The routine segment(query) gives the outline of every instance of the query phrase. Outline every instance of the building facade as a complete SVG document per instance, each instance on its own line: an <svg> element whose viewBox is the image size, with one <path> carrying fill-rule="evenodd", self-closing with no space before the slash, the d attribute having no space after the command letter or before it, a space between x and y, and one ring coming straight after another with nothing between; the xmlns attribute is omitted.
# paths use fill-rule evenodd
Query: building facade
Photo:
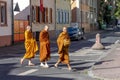
<svg viewBox="0 0 120 80"><path fill-rule="evenodd" d="M16 43L17 41L17 43L25 40L24 32L25 32L27 26L30 25L30 19L29 21L30 11L30 6L28 5L25 9L21 10L18 14L14 15L14 43Z"/></svg>
<svg viewBox="0 0 120 80"><path fill-rule="evenodd" d="M48 25L49 27L50 35L56 34L54 33L55 27L55 0L31 0L31 14L32 16L31 17L32 21L31 19L32 23L32 31L35 32L39 32L43 29L45 25ZM50 36L50 38L54 37L55 36ZM40 5L43 5L43 7L40 7ZM40 35L36 35L37 37Z"/></svg>
<svg viewBox="0 0 120 80"><path fill-rule="evenodd" d="M85 32L90 32L95 30L98 29L96 25L97 21L97 0L71 0L71 9L72 19L71 23L75 24L73 23L75 23L79 25L79 27L83 28Z"/></svg>
<svg viewBox="0 0 120 80"><path fill-rule="evenodd" d="M0 0L0 48L2 46L6 46L11 45L12 41L12 5L11 7L12 3L12 0Z"/></svg>
<svg viewBox="0 0 120 80"><path fill-rule="evenodd" d="M98 29L99 28L98 25L98 21L97 23L98 17L97 19L98 14L97 16L98 12L97 11L98 9L97 4L98 0L90 0L89 4L90 14L90 18L89 16L90 20L90 31L94 31Z"/></svg>
<svg viewBox="0 0 120 80"><path fill-rule="evenodd" d="M55 5L56 13L55 11L56 15L56 23L55 21L56 25L55 23L56 29L56 33L59 34L59 33L62 29L64 26L69 27L71 22L71 3L70 5L71 1L72 0L55 0Z"/></svg>
<svg viewBox="0 0 120 80"><path fill-rule="evenodd" d="M90 32L93 31L97 29L97 24L96 26L97 20L97 1L99 0L30 0L30 13L28 17L26 18L31 22L29 23L32 27L32 30L35 34L36 37L39 37L39 34L38 34L44 27L44 25L48 25L49 27L50 38L52 38L57 37L60 32L61 32L63 27L65 26L67 27L72 26L70 25L76 23L80 26L78 27L84 28L85 33L86 32ZM13 26L15 26L13 18L13 0L0 0L0 46L6 46L12 44L13 40L14 42L14 37L18 35L13 33L16 32L12 30L16 27L13 28ZM22 32L22 36L20 33L19 35L23 37L24 35ZM24 24L19 24L22 25ZM26 26L29 24L25 25ZM42 8L41 6L42 4Z"/></svg>
<svg viewBox="0 0 120 80"><path fill-rule="evenodd" d="M72 0L33 0L35 1L31 0L31 4L32 8L31 11L32 15L31 13L32 17L32 31L35 32L40 32L43 28L44 25L48 25L50 27L49 30L51 36L49 37L53 38L59 34L62 29L63 26L69 27L70 26L71 18L71 10L70 1ZM43 11L42 13L41 9L40 5L43 4ZM55 36L52 36L53 35Z"/></svg>

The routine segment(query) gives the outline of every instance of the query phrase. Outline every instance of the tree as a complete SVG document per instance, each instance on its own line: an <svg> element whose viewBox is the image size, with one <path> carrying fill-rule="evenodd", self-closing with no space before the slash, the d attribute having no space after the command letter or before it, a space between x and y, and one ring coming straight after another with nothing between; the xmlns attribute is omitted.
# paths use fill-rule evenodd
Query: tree
<svg viewBox="0 0 120 80"><path fill-rule="evenodd" d="M102 27L103 24L107 24L106 25L110 23L112 19L111 20L112 13L111 15L112 7L111 1L114 1L112 0L100 0L100 4L99 7L100 5L99 12L99 22Z"/></svg>
<svg viewBox="0 0 120 80"><path fill-rule="evenodd" d="M116 5L115 14L114 15L118 18L120 18L120 0L116 0Z"/></svg>

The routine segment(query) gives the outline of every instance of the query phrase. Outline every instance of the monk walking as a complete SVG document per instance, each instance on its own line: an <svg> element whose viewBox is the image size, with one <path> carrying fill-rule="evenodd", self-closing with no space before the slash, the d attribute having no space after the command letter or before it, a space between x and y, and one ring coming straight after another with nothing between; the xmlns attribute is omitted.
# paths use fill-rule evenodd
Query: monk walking
<svg viewBox="0 0 120 80"><path fill-rule="evenodd" d="M34 65L31 60L31 59L35 57L36 51L38 51L38 46L36 41L33 37L33 35L31 31L31 27L29 26L26 27L25 36L25 44L24 42L25 46L26 52L22 59L20 61L21 64L23 64L23 61L26 59L28 59L28 64L29 66L33 66Z"/></svg>
<svg viewBox="0 0 120 80"><path fill-rule="evenodd" d="M48 26L46 25L45 24L44 30L41 31L39 36L40 46L40 62L41 62L40 66L43 67L48 68L49 67L47 63L47 62L50 58L50 43L48 30Z"/></svg>
<svg viewBox="0 0 120 80"><path fill-rule="evenodd" d="M65 64L67 64L68 68L68 70L72 70L71 69L69 58L68 50L70 43L70 39L67 32L67 28L65 27L63 27L63 32L61 32L57 40L58 50L59 58L57 62L57 63L53 66L58 67L58 64L61 62Z"/></svg>

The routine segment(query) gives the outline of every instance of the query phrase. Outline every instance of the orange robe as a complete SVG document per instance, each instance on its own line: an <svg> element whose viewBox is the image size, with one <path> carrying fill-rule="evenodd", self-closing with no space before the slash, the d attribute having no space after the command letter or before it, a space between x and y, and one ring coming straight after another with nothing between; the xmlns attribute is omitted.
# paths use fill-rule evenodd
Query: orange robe
<svg viewBox="0 0 120 80"><path fill-rule="evenodd" d="M46 61L48 61L50 58L50 46L49 33L47 31L43 30L40 32L39 38L40 44L40 60L41 62Z"/></svg>
<svg viewBox="0 0 120 80"><path fill-rule="evenodd" d="M28 59L36 57L35 56L36 51L38 51L38 46L36 41L33 37L32 32L28 31L25 31L25 46L26 52L23 58Z"/></svg>
<svg viewBox="0 0 120 80"><path fill-rule="evenodd" d="M69 64L69 56L68 52L69 44L68 46L64 46L64 41L66 38L69 42L70 45L70 39L67 32L64 32L60 33L60 34L57 40L58 50L59 58L62 63Z"/></svg>

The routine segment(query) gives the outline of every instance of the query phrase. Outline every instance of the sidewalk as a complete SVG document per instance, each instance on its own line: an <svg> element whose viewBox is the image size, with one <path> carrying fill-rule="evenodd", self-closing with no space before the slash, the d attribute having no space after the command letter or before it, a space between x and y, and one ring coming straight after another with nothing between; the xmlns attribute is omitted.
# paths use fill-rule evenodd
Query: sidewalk
<svg viewBox="0 0 120 80"><path fill-rule="evenodd" d="M115 44L113 49L105 56L107 57L102 58L98 63L93 66L92 71L93 76L91 77L99 78L101 80L120 80L120 44Z"/></svg>

